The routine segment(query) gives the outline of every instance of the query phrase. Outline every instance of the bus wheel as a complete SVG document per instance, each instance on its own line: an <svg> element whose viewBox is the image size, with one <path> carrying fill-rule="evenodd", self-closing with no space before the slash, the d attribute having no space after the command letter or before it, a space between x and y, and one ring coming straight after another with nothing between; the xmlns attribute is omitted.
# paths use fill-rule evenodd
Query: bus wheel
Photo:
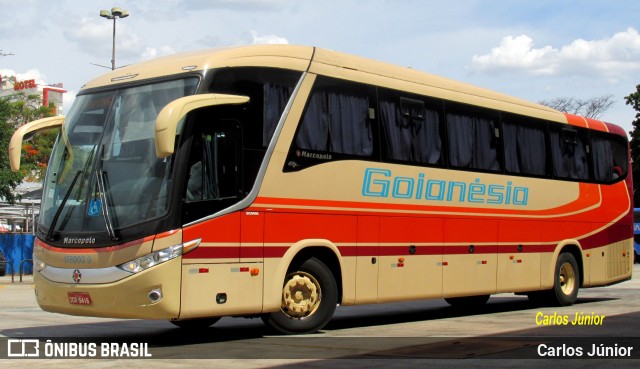
<svg viewBox="0 0 640 369"><path fill-rule="evenodd" d="M576 301L579 287L580 273L574 256L571 253L565 252L559 255L555 268L554 279L554 286L549 292L552 304L560 306L570 306Z"/></svg>
<svg viewBox="0 0 640 369"><path fill-rule="evenodd" d="M491 295L481 295L477 296L473 296L452 298L445 298L445 301L450 305L454 307L463 307L476 308L484 305L489 299Z"/></svg>
<svg viewBox="0 0 640 369"><path fill-rule="evenodd" d="M203 329L207 328L215 323L221 319L217 317L215 318L201 318L181 320L173 321L169 321L174 325L183 329L192 330Z"/></svg>
<svg viewBox="0 0 640 369"><path fill-rule="evenodd" d="M280 310L262 317L263 321L269 326L280 332L288 334L309 333L322 329L330 320L336 308L338 299L337 284L333 275L326 265L316 258L310 258L285 276L282 293L282 301Z"/></svg>

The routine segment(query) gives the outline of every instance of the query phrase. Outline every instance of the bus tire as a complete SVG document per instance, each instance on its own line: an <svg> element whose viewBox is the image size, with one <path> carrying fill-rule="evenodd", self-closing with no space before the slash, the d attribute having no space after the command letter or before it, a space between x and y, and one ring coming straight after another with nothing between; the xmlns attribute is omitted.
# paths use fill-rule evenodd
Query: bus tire
<svg viewBox="0 0 640 369"><path fill-rule="evenodd" d="M201 318L170 321L171 323L180 328L188 330L195 330L204 329L209 327L221 319L218 317L213 318Z"/></svg>
<svg viewBox="0 0 640 369"><path fill-rule="evenodd" d="M459 307L461 308L465 307L472 308L477 308L482 306L486 304L490 297L490 295L485 295L473 296L450 298L445 298L445 301L450 305L454 307Z"/></svg>
<svg viewBox="0 0 640 369"><path fill-rule="evenodd" d="M551 304L557 306L569 306L574 304L577 299L580 281L580 272L575 257L570 252L562 252L559 256L556 263L554 275L554 287L548 292Z"/></svg>
<svg viewBox="0 0 640 369"><path fill-rule="evenodd" d="M263 321L270 327L282 333L288 334L311 333L320 330L331 320L338 301L338 290L336 280L327 266L321 260L311 257L296 267L291 268L284 281L283 286L280 310L263 316Z"/></svg>

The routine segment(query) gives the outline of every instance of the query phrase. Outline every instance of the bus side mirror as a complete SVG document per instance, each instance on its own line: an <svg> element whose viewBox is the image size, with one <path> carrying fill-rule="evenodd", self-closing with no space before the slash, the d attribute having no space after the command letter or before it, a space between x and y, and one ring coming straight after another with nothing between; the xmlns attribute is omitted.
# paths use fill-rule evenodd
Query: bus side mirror
<svg viewBox="0 0 640 369"><path fill-rule="evenodd" d="M249 102L250 98L246 96L219 94L200 94L180 98L173 101L168 104L160 111L156 120L155 135L156 157L163 158L174 154L175 139L179 122L190 112L200 108L221 105L237 105Z"/></svg>
<svg viewBox="0 0 640 369"><path fill-rule="evenodd" d="M15 172L19 170L20 166L20 160L22 145L22 143L25 138L30 138L37 131L61 127L65 120L65 116L57 116L40 119L30 122L18 128L13 135L10 141L9 148L9 155L11 170Z"/></svg>

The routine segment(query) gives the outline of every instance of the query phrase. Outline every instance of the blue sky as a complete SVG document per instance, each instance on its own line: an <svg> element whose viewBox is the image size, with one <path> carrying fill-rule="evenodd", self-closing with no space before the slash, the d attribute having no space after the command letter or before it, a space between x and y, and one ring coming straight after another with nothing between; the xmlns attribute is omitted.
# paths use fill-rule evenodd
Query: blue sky
<svg viewBox="0 0 640 369"><path fill-rule="evenodd" d="M635 113L623 100L640 82L640 1L590 1L501 1L327 0L120 0L113 1L61 0L0 0L3 16L0 25L0 51L14 55L0 57L0 74L49 83L64 83L70 101L83 83L108 70L91 64L110 66L112 22L99 17L99 11L117 6L127 9L131 15L117 22L116 65L124 65L163 55L198 49L253 43L285 43L318 46L380 60L470 83L533 101L563 97L589 98L612 94L616 104L600 118L630 130Z"/></svg>

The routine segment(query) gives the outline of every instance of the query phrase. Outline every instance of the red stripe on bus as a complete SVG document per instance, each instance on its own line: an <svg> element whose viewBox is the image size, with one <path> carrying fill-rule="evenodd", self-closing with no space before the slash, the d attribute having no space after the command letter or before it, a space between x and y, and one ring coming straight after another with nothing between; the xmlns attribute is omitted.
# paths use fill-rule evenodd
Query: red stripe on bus
<svg viewBox="0 0 640 369"><path fill-rule="evenodd" d="M499 254L499 255L512 254L551 253L555 251L557 244L532 244L522 245L514 244L512 245L473 245L473 252L470 251L470 245L425 246L415 245L414 252L410 252L410 245L358 246L339 246L338 248L342 257L357 257L405 256L446 255ZM282 258L289 249L289 246L274 246L266 247L262 250L258 247L238 247L216 246L199 248L183 256L184 259L229 259L237 258L239 252L246 258ZM584 250L600 247L625 240L623 236L610 238L618 233L612 231L605 237L592 237L582 240L581 245Z"/></svg>
<svg viewBox="0 0 640 369"><path fill-rule="evenodd" d="M565 113L565 116L569 124L574 126L586 128L589 128L587 122L584 117L571 114Z"/></svg>
<svg viewBox="0 0 640 369"><path fill-rule="evenodd" d="M239 259L240 255L240 248L231 246L219 246L205 247L201 246L182 256L185 259L213 259L217 258L224 259Z"/></svg>
<svg viewBox="0 0 640 369"><path fill-rule="evenodd" d="M604 132L609 132L605 123L601 121L589 118L584 118L588 123L590 129L591 129Z"/></svg>

